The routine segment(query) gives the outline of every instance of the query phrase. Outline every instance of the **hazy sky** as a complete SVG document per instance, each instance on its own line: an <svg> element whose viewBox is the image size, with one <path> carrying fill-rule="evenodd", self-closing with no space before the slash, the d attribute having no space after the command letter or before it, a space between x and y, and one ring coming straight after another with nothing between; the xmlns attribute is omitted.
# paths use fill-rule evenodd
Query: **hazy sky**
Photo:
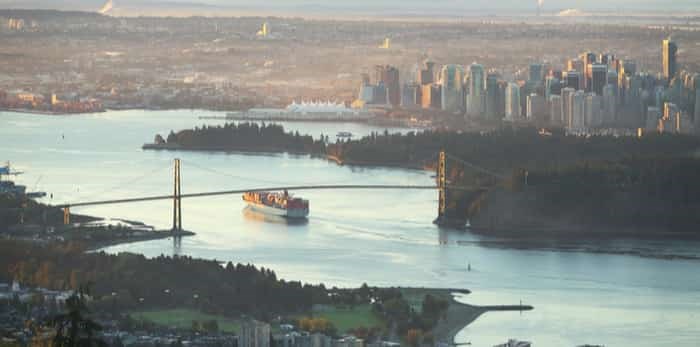
<svg viewBox="0 0 700 347"><path fill-rule="evenodd" d="M537 0L354 0L350 1L346 0L114 0L115 6L133 7L158 5L179 7L184 4L199 5L209 5L229 7L274 8L284 9L300 6L309 6L325 8L372 9L396 9L400 12L428 8L432 9L501 10L534 9ZM583 10L664 10L681 11L685 10L700 11L700 0L544 0L544 10L552 11L571 8ZM106 0L0 0L0 7L27 8L83 9L92 8L99 9Z"/></svg>

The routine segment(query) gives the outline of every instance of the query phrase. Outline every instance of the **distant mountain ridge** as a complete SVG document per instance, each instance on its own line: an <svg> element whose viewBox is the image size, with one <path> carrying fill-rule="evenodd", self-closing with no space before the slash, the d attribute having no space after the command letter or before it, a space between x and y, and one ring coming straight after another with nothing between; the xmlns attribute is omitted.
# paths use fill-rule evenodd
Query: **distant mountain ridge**
<svg viewBox="0 0 700 347"><path fill-rule="evenodd" d="M356 13L379 11L383 13L410 13L418 11L429 14L454 14L454 11L470 11L478 13L493 13L532 10L536 8L536 0L435 0L428 2L421 0L356 0L352 1L286 0L268 0L264 2L249 0L114 0L115 10L137 11L141 10L150 12L161 10L186 9L192 10L223 9L253 11L302 11L306 10L321 13L325 12L348 11ZM606 11L619 12L642 11L700 11L700 0L619 0L615 1L601 0L580 1L576 0L544 0L543 12L555 12L565 9L574 8L585 11ZM98 11L107 0L67 0L63 1L47 0L0 0L0 8L34 8L66 10Z"/></svg>

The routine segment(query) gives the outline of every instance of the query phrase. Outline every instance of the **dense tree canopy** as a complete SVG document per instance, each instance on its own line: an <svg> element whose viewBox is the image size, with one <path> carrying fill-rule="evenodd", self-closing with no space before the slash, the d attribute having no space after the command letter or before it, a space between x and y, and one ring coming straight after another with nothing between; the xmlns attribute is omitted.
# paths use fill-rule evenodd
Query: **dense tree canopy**
<svg viewBox="0 0 700 347"><path fill-rule="evenodd" d="M309 310L313 302L324 303L329 300L324 287L305 284L295 281L280 280L273 271L248 265L227 263L223 265L213 260L205 260L182 256L147 258L142 255L126 253L111 255L103 253L84 253L84 248L74 245L44 245L2 240L0 244L0 280L8 281L17 280L24 284L56 289L77 289L81 284L90 282L95 284L92 292L98 301L103 299L108 302L117 301L117 306L125 309L137 308L181 306L198 308L213 314L249 314L257 316L274 312L295 312Z"/></svg>
<svg viewBox="0 0 700 347"><path fill-rule="evenodd" d="M188 129L170 133L167 137L167 143L171 145L175 144L187 149L234 150L266 151L321 154L324 150L324 144L322 140L314 140L312 136L289 132L285 132L283 127L275 124L239 123L228 123L222 126L204 126L193 129Z"/></svg>

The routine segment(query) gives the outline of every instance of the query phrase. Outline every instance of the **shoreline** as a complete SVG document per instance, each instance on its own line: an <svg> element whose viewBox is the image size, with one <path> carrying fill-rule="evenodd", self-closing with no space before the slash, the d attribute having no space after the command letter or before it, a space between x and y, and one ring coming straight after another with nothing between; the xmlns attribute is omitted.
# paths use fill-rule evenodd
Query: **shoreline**
<svg viewBox="0 0 700 347"><path fill-rule="evenodd" d="M427 171L432 171L432 169L427 167L416 164L389 163L377 164L372 162L355 160L345 160L341 159L334 155L326 154L325 157L326 160L333 162L340 166L358 166L362 167L383 168L396 168L412 170Z"/></svg>
<svg viewBox="0 0 700 347"><path fill-rule="evenodd" d="M437 341L453 345L460 342L455 341L455 338L460 331L467 327L475 321L482 315L488 312L496 312L509 311L518 312L535 310L533 306L527 305L487 305L481 306L468 304L458 301L453 293L456 291L451 291L450 303L444 318L440 320L432 331Z"/></svg>
<svg viewBox="0 0 700 347"><path fill-rule="evenodd" d="M270 148L255 148L249 147L232 149L221 147L184 147L178 144L163 144L147 143L142 145L142 150L188 151L199 152L248 153L266 153L279 154L302 155L307 155L313 158L322 158L335 163L340 166L353 166L377 168L397 168L410 170L427 171L433 171L433 168L428 167L416 164L388 163L382 164L378 164L371 162L352 160L343 160L333 155L317 153L313 153L300 151L291 151L286 149Z"/></svg>
<svg viewBox="0 0 700 347"><path fill-rule="evenodd" d="M700 235L689 232L670 231L666 228L660 227L649 227L645 228L630 226L607 226L603 225L586 227L587 226L571 227L567 228L563 227L531 226L513 226L505 228L495 228L476 226L473 225L465 229L482 236L494 236L498 237L526 239L531 238L541 238L545 237L551 239L565 238L569 240L583 237L594 238L598 240L605 239L631 237L641 238L651 240L656 240L671 237L675 239L690 240L696 240L700 241Z"/></svg>
<svg viewBox="0 0 700 347"><path fill-rule="evenodd" d="M194 236L197 234L193 232L184 230L179 231L165 230L155 230L150 235L136 236L132 236L120 239L93 242L89 244L86 250L89 252L100 251L105 248L121 245L142 242L165 239L171 238L173 237L178 238Z"/></svg>
<svg viewBox="0 0 700 347"><path fill-rule="evenodd" d="M250 147L233 149L229 149L222 147L183 147L178 144L163 144L147 143L142 145L142 150L171 151L209 152L234 153L247 153L282 154L287 154L300 156L305 155L312 157L321 157L321 154L314 154L309 152L297 151L292 151L285 149L281 149L271 147L269 148L254 148Z"/></svg>
<svg viewBox="0 0 700 347"><path fill-rule="evenodd" d="M57 116L66 116L88 114L103 113L109 111L106 109L89 111L81 112L66 112L46 111L42 110L22 109L0 108L0 112L5 112L27 114L34 115Z"/></svg>

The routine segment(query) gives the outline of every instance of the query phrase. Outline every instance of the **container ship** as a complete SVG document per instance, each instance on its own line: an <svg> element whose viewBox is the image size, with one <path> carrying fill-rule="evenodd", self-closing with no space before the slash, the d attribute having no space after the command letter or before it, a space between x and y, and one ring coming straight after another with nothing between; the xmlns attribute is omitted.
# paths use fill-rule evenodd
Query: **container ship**
<svg viewBox="0 0 700 347"><path fill-rule="evenodd" d="M281 193L277 192L247 192L243 194L242 199L253 209L263 213L295 219L302 219L307 217L309 213L309 201L299 198L292 197L287 191Z"/></svg>

